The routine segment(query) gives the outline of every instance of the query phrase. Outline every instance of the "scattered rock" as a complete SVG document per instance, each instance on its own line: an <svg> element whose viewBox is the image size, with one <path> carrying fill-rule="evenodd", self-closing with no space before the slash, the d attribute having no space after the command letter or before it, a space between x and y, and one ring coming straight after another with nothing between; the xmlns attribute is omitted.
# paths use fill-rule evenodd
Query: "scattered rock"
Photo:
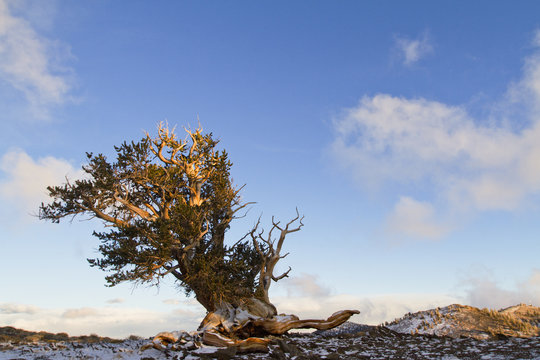
<svg viewBox="0 0 540 360"><path fill-rule="evenodd" d="M285 354L281 349L280 347L276 347L271 351L270 356L272 359L281 360L286 360L287 358Z"/></svg>
<svg viewBox="0 0 540 360"><path fill-rule="evenodd" d="M325 359L332 360L340 360L341 358L342 357L338 354L334 353L330 354L329 354L325 356Z"/></svg>
<svg viewBox="0 0 540 360"><path fill-rule="evenodd" d="M237 353L237 348L233 346L230 347L224 348L223 348L216 351L213 355L215 359L222 360L228 360L234 357Z"/></svg>

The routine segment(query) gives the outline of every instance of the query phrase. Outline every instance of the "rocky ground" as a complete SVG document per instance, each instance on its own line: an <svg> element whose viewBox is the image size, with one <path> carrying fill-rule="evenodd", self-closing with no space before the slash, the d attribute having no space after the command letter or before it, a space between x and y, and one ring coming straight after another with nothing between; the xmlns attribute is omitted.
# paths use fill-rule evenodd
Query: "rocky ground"
<svg viewBox="0 0 540 360"><path fill-rule="evenodd" d="M502 336L498 339L482 340L471 338L457 338L403 334L395 332L384 327L371 327L357 324L357 329L323 334L291 334L281 337L276 337L268 353L252 354L236 354L234 349L221 349L210 347L204 347L196 349L175 351L169 350L162 351L151 348L141 351L142 347L151 341L147 339L131 339L122 341L89 339L83 339L78 341L62 340L8 341L0 342L0 359L34 359L38 360L55 359L135 359L139 360L180 359L302 359L444 359L448 360L461 359L533 359L540 360L540 337L524 338L506 338Z"/></svg>

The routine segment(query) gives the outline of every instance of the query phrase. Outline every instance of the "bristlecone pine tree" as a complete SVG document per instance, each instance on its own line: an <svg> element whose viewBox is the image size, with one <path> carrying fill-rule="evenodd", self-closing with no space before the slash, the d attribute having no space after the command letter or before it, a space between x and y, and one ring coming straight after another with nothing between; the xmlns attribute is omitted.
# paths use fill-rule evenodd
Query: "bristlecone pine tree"
<svg viewBox="0 0 540 360"><path fill-rule="evenodd" d="M117 156L116 162L109 162L105 156L87 153L88 164L82 167L87 174L86 178L47 188L53 203L40 205L39 217L57 223L62 219L82 215L101 219L109 228L108 232L93 232L101 241L99 248L102 258L88 260L90 265L111 273L106 278L107 285L112 286L124 281L139 283L156 284L165 276L172 276L187 294L193 294L208 312L199 328L205 344L221 346L237 346L240 351L264 351L269 341L263 336L282 334L293 328L307 328L328 329L341 324L359 311L349 310L337 312L326 320L300 320L294 315L278 317L276 309L269 299L268 293L271 283L287 276L290 270L277 276L273 273L277 262L286 255L280 254L286 235L300 230L303 224L298 212L295 218L284 225L272 219L271 230L266 234L259 229L260 221L244 237L232 245L226 245L225 234L236 214L250 203L242 203L239 193L241 189L233 185L230 174L231 163L226 152L215 149L218 143L210 134L204 134L200 127L194 131L186 129L186 139L178 139L174 131L159 123L157 136L153 139L148 133L138 142L125 143L115 148Z"/></svg>

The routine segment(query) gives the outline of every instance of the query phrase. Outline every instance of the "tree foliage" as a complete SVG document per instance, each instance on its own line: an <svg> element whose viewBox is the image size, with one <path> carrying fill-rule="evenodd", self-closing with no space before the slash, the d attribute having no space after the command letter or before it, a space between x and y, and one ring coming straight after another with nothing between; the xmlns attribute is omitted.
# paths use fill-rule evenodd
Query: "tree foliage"
<svg viewBox="0 0 540 360"><path fill-rule="evenodd" d="M230 170L232 165L226 152L217 150L218 141L210 133L204 134L201 128L186 131L186 139L178 139L174 131L160 123L155 139L148 134L137 142L125 142L116 148L116 161L110 161L102 154L87 153L88 163L83 168L87 177L47 189L53 201L40 207L40 218L58 222L63 218L85 215L103 220L108 227L107 231L94 233L101 241L99 248L100 258L88 260L90 265L108 272L106 282L110 287L124 281L155 284L166 275L174 276L187 293L194 292L198 301L210 311L214 310L220 301L256 296L264 260L260 247L267 249L268 245L255 246L255 241L240 241L233 245L225 245L225 234L236 214L248 204L241 201L239 191L231 181Z"/></svg>

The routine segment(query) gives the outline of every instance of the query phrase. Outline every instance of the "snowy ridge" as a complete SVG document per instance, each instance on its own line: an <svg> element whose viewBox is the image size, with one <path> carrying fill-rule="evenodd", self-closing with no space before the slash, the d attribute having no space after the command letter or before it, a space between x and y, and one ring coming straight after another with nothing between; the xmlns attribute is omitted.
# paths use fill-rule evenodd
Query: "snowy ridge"
<svg viewBox="0 0 540 360"><path fill-rule="evenodd" d="M459 308L455 305L442 308L438 308L434 310L421 311L413 314L406 314L403 318L396 320L386 327L399 333L420 334L434 335L441 336L451 336L456 328L456 324L452 321L452 317Z"/></svg>

